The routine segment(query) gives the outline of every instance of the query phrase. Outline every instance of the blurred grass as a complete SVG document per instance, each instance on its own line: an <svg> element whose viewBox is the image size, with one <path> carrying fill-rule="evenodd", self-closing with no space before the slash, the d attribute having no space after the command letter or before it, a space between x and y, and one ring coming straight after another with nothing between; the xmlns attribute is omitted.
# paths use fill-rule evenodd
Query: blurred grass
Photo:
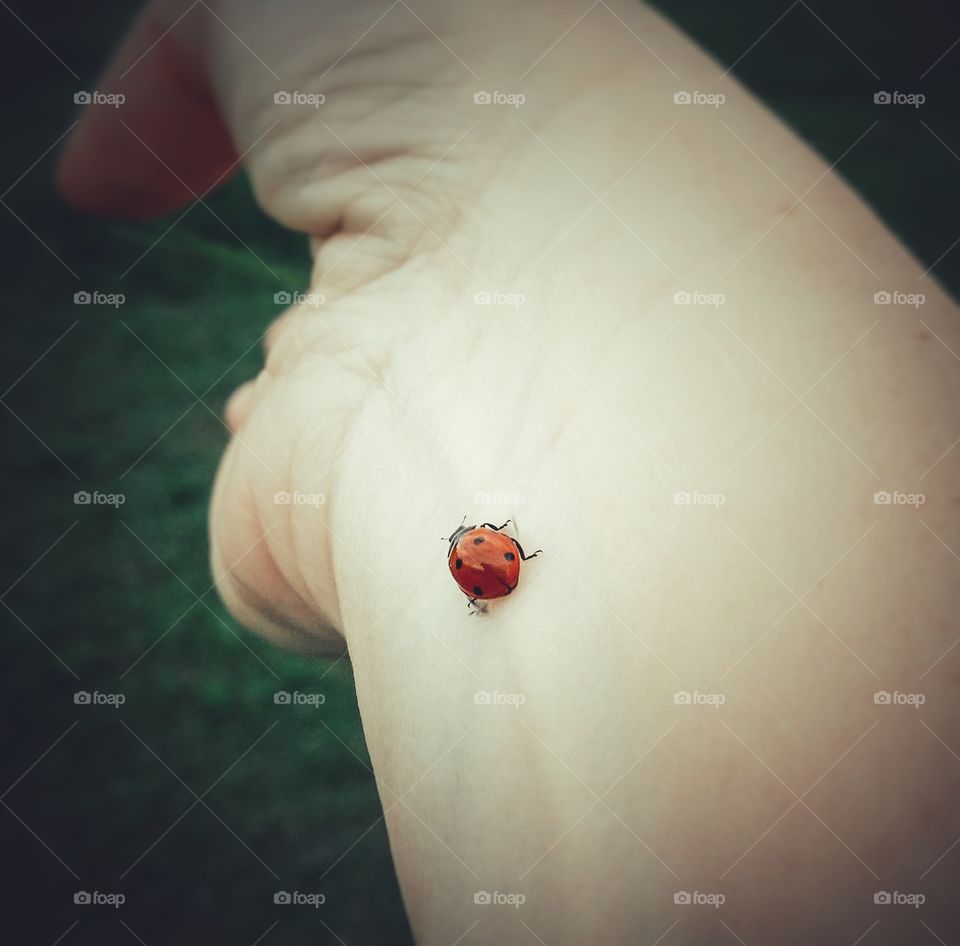
<svg viewBox="0 0 960 946"><path fill-rule="evenodd" d="M251 943L278 921L265 943L313 942L406 943L409 939L361 730L349 664L310 660L278 651L235 626L209 590L205 517L210 485L227 434L217 417L230 390L260 370L260 337L274 311L273 292L304 287L308 274L305 238L279 229L258 213L244 179L236 179L207 202L267 265L260 264L208 211L198 205L151 250L177 216L141 225L115 224L75 215L59 203L50 186L52 154L29 173L6 198L12 210L81 278L75 279L9 213L0 218L7 269L3 388L10 386L65 329L64 339L4 397L34 434L4 410L4 590L74 523L78 522L5 598L3 645L7 785L20 776L77 719L78 723L4 798L16 814L0 813L0 839L8 868L4 894L8 941L51 943L79 918L65 942L133 942L119 920L148 943ZM13 134L1 159L4 182L13 182L72 120L74 91L88 87L125 23L106 2L63 11L48 3L16 10L83 79L80 84L9 15L0 44L13 96L6 109ZM120 911L73 907L74 890L124 892L128 901ZM322 908L274 906L273 893L280 890L324 893ZM122 709L74 705L73 693L82 690L125 694ZM126 494L121 509L73 505L76 490ZM119 309L72 304L80 289L126 294ZM273 695L280 690L325 694L321 708L275 705ZM125 279L119 276L149 249Z"/></svg>
<svg viewBox="0 0 960 946"><path fill-rule="evenodd" d="M409 943L362 735L349 666L295 657L275 650L234 625L209 589L205 515L210 483L226 437L217 416L228 393L260 368L259 338L273 310L273 292L306 285L305 240L271 225L255 208L245 181L237 179L209 200L213 208L278 276L279 281L204 209L196 206L122 279L118 278L177 218L123 226L73 215L51 193L49 155L8 194L9 207L79 275L75 280L15 218L0 210L7 271L2 375L9 411L0 412L4 450L3 589L3 650L7 785L36 763L4 798L15 814L0 813L0 841L6 856L6 926L23 942L51 943L79 918L65 942L132 942L120 919L148 943L250 943L269 929L265 942ZM883 87L926 91L930 108L887 110L866 144L853 150L839 168L922 260L932 264L957 238L956 212L960 162L920 124L921 118L957 152L956 49L921 82L916 79L956 38L955 14L933 4L881 11L865 3L819 11L883 80L879 81L800 4L738 63L737 74L832 162L878 117L871 93ZM100 0L63 10L48 2L17 5L17 11L83 79L82 86L8 14L1 44L10 134L0 160L3 182L14 182L71 121L73 91L88 86L128 18ZM786 7L754 0L727 3L657 3L725 63L737 60ZM123 911L74 909L71 894L78 889L125 892ZM273 906L274 890L320 891L328 898L321 910ZM119 310L71 303L76 290L122 291L128 299ZM74 706L73 693L79 690L125 693L124 708ZM127 495L121 509L73 505L79 489ZM274 705L277 690L325 693L320 709ZM943 257L934 273L956 292L959 249ZM23 372L66 330L63 340L18 382Z"/></svg>

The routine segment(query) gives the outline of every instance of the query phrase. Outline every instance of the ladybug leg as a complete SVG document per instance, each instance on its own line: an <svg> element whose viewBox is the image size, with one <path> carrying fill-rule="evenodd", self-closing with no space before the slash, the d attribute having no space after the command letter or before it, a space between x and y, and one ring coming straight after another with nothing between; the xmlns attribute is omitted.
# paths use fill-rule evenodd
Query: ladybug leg
<svg viewBox="0 0 960 946"><path fill-rule="evenodd" d="M479 605L476 598L471 598L468 602L468 611L471 616L477 613L483 614L486 613L486 605Z"/></svg>
<svg viewBox="0 0 960 946"><path fill-rule="evenodd" d="M491 523L482 523L483 527L491 529L493 531L500 531L506 527L512 520L508 519L507 521L500 526L495 526Z"/></svg>
<svg viewBox="0 0 960 946"><path fill-rule="evenodd" d="M524 552L522 547L518 540L513 540L517 547L520 553L521 560L525 561L534 557L541 554L542 550L539 549L534 552L528 556Z"/></svg>

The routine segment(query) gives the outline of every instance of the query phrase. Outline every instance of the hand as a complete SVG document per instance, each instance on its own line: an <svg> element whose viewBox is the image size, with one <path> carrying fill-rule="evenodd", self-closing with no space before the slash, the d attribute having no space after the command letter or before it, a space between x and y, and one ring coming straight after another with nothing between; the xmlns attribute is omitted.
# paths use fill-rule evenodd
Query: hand
<svg viewBox="0 0 960 946"><path fill-rule="evenodd" d="M136 217L164 213L207 192L240 164L247 169L264 212L309 236L315 256L310 291L267 332L265 371L231 398L226 417L235 435L223 463L212 505L212 560L221 594L240 621L284 643L324 653L339 649L351 607L362 624L373 598L391 604L436 572L435 548L426 547L417 572L397 573L396 553L383 531L403 545L405 528L448 529L477 494L516 491L550 459L569 473L575 450L544 449L585 405L547 345L561 326L563 356L575 360L597 330L596 319L584 319L554 278L565 271L571 283L597 270L584 264L582 239L560 239L585 197L538 137L576 87L607 55L598 49L575 70L536 70L546 10L493 4L480 11L434 3L428 23L402 5L388 15L374 5L291 4L286 10L233 0L210 15L185 3L157 3L147 10L117 55L99 87L126 94L122 111L88 109L61 162L61 188L74 203L94 211ZM653 142L650 130L596 154L601 163L586 174L597 188L630 160L638 140ZM522 111L513 100L478 105L474 97L531 67ZM609 287L607 305L633 305L630 287ZM553 184L531 190L545 157L553 166ZM569 3L549 8L553 17L580 12ZM601 106L612 118L623 103ZM510 20L511 41L503 43L504 23ZM569 489L558 496L560 506L573 499ZM276 495L293 498L289 506L277 506ZM555 242L552 256L535 260Z"/></svg>
<svg viewBox="0 0 960 946"><path fill-rule="evenodd" d="M211 520L214 571L226 602L241 621L282 642L330 654L347 644L405 901L420 942L529 943L531 931L550 944L654 940L681 915L672 943L721 935L716 918L672 905L675 890L728 891L724 920L748 942L855 938L873 921L868 891L898 875L892 848L920 874L956 835L957 770L926 731L903 720L880 727L870 693L925 678L941 695L923 721L956 749L958 696L945 682L957 603L955 565L931 535L960 548L951 492L957 429L942 405L958 402L953 306L928 279L923 323L887 317L871 304L876 288L916 286L920 269L838 179L710 61L654 14L629 4L576 5L430 2L413 5L220 3L213 14L162 3L144 15L100 87L128 95L122 112L88 111L63 160L61 187L81 207L136 216L165 212L213 186L241 157L265 213L310 237L315 260L309 291L325 302L294 305L268 332L265 371L232 398L227 415L234 434L216 484ZM526 566L518 593L475 619L446 572L442 542L464 514L516 525L545 554ZM869 497L886 483L913 485L926 470L923 524L907 510L878 510ZM673 105L678 89L716 90L727 96L722 110ZM481 889L525 895L523 912L473 904ZM673 703L683 690L723 692L723 712ZM477 707L475 692L522 694L520 707ZM691 290L724 295L723 309L674 302ZM275 493L325 499L321 505L275 503ZM692 491L725 502L676 504L674 495ZM326 97L276 103L279 91ZM898 937L899 915L872 935ZM499 507L476 502L478 493L503 495ZM475 104L478 91L515 97ZM932 871L930 896L949 875Z"/></svg>

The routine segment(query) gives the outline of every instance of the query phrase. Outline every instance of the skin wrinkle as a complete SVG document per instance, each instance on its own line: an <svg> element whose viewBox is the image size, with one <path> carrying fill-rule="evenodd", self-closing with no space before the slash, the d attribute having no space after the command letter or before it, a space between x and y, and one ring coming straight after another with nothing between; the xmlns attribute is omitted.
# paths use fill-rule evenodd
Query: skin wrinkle
<svg viewBox="0 0 960 946"><path fill-rule="evenodd" d="M311 586L310 575L301 567L297 573L297 579L313 603L315 613L322 615L329 612L327 619L330 625L338 634L343 635L344 627L340 611L339 599L335 594L326 609ZM313 561L313 554L307 554L308 548L315 545L317 532L313 530L298 529L295 523L291 520L290 537L294 553L294 561L300 563ZM346 423L341 426L341 434L334 443L332 451L325 449L321 455L332 455L339 458L343 451L343 445L351 425ZM329 527L322 530L322 541L326 550L325 561L336 561L333 544L333 534ZM329 496L325 495L325 504L335 505L336 499L336 464L329 472ZM290 482L298 482L303 478L295 472L299 465L296 450L290 461ZM314 452L314 448L311 444L303 449L303 458L309 458ZM334 587L336 591L336 572L330 571ZM334 514L332 509L327 513L331 518ZM328 439L328 433L324 432L323 437Z"/></svg>
<svg viewBox="0 0 960 946"><path fill-rule="evenodd" d="M211 534L211 553L212 569L218 590L222 598L229 607L239 601L242 607L235 609L245 615L248 623L266 632L272 626L279 629L283 622L278 623L274 617L270 616L271 606L260 593L255 592L252 585L244 580L235 567L231 567L226 564L223 556L219 534L214 530ZM241 514L244 510L248 518L252 515L250 507L241 507ZM233 454L229 453L225 463L229 463ZM238 556L230 564L231 566L237 561Z"/></svg>
<svg viewBox="0 0 960 946"><path fill-rule="evenodd" d="M307 559L298 553L298 537L293 518L289 508L280 510L285 517L284 530L271 530L264 540L278 574L282 575L287 586L297 597L301 603L305 614L324 614L319 601L312 596L306 577L300 569L280 568L279 561L284 560L289 561L291 548L293 552L292 558L294 562L301 562ZM296 449L288 461L288 469L283 482L296 482L291 472L296 466ZM332 626L337 627L336 622L330 622Z"/></svg>
<svg viewBox="0 0 960 946"><path fill-rule="evenodd" d="M350 188L354 196L340 204L335 210L331 207L311 215L318 221L331 220L327 227L316 225L309 229L314 244L314 270L311 284L312 290L329 294L341 286L335 271L360 257L365 260L361 283L348 278L341 291L358 291L375 285L382 278L418 256L431 253L437 237L418 222L401 226L397 217L410 217L406 204L435 231L439 228L442 240L455 231L461 206L452 195L445 196L443 190L429 198L415 191L404 195L404 190L432 164L426 157L420 162L415 154L405 158L402 169L390 175L397 196L403 195L403 203L395 203L396 199L391 193ZM325 195L335 194L343 188L343 175L338 179L314 185ZM316 199L309 196L309 189L298 201L306 206L323 206ZM361 178L370 173L364 168L356 166L343 173ZM334 249L342 240L350 241L348 250ZM362 256L366 247L375 247L374 253ZM434 167L430 175L436 180L439 168ZM327 256L333 256L333 263L327 266ZM393 248L390 254L382 252L385 247Z"/></svg>

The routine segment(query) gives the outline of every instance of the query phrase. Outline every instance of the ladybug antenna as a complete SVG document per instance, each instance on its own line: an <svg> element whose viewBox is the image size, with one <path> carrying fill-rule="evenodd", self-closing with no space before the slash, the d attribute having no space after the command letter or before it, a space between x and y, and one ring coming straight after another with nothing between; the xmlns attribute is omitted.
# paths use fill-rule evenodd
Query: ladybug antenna
<svg viewBox="0 0 960 946"><path fill-rule="evenodd" d="M452 542L453 538L462 528L466 520L467 516L466 513L457 528L451 535L452 536L441 537L442 541Z"/></svg>

